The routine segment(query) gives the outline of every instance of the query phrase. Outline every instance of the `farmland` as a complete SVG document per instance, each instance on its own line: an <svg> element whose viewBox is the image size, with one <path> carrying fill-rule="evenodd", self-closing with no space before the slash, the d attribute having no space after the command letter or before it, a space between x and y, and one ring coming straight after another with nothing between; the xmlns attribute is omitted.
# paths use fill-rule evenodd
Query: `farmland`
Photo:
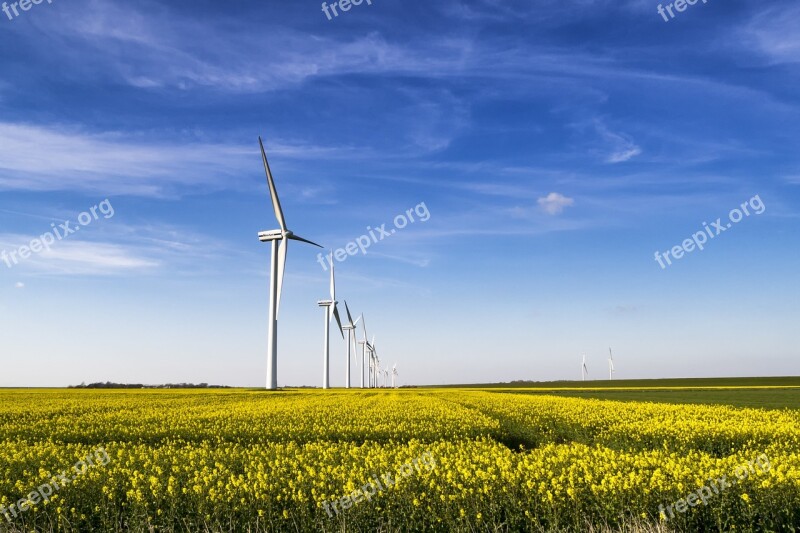
<svg viewBox="0 0 800 533"><path fill-rule="evenodd" d="M239 390L190 391L0 390L0 513L0 531L488 531L567 531L639 529L670 531L745 531L786 530L800 523L800 411L793 409L760 409L700 404L707 393L711 404L724 402L724 396L779 397L776 407L786 407L796 389L719 388L706 390L696 387L687 392L695 404L666 401L655 403L642 390L584 391L579 394L620 394L619 400L564 396L576 392L494 389L431 389L352 391L265 391ZM673 505L705 486L715 487L703 501L687 506ZM72 466L103 449L103 458L80 473ZM54 475L66 471L72 479L52 487ZM727 488L709 482L725 477L734 482ZM49 484L47 499L31 492Z"/></svg>

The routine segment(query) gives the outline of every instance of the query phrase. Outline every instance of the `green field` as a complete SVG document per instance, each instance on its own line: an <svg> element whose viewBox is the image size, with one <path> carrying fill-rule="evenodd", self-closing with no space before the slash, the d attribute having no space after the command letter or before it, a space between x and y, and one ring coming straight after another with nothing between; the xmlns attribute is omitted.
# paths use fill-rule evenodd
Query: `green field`
<svg viewBox="0 0 800 533"><path fill-rule="evenodd" d="M796 376L786 377L735 377L713 378L678 378L656 379L620 380L560 381L539 382L535 381L516 381L508 383L467 384L455 385L438 385L430 387L437 388L478 388L482 389L505 388L548 389L584 389L598 388L605 389L628 388L697 388L720 387L796 387L800 388L800 377Z"/></svg>
<svg viewBox="0 0 800 533"><path fill-rule="evenodd" d="M596 390L588 391L574 390L552 391L543 392L532 390L502 391L514 394L544 394L580 398L590 398L621 401L650 402L660 402L676 404L694 404L727 405L738 407L773 409L800 409L800 388L774 389L761 389L685 389L663 390L646 389L640 390L621 389L617 390Z"/></svg>
<svg viewBox="0 0 800 533"><path fill-rule="evenodd" d="M522 382L455 386L451 388L473 388L504 393L527 394L542 394L567 397L643 402L659 402L677 404L702 404L771 409L800 409L800 377L764 377L760 378L692 378L645 380Z"/></svg>

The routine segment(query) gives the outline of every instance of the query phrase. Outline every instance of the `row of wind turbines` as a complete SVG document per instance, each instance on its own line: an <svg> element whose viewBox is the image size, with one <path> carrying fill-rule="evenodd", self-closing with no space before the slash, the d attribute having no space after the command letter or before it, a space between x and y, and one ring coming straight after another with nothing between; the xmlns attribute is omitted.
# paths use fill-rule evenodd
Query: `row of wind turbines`
<svg viewBox="0 0 800 533"><path fill-rule="evenodd" d="M360 388L387 387L391 375L391 388L396 388L396 379L398 375L397 364L392 367L391 372L388 366L381 370L374 334L371 342L369 341L363 312L354 322L346 300L344 304L348 322L343 326L338 311L335 284L335 267L331 253L330 264L330 299L318 301L318 305L325 308L323 363L323 389L330 389L330 325L334 317L344 340L344 330L347 332L346 388L351 388L351 356L358 367L358 345L361 345ZM363 336L362 340L357 340L357 328L360 321L362 326ZM365 385L365 370L367 366L367 353L369 353L367 380Z"/></svg>
<svg viewBox="0 0 800 533"><path fill-rule="evenodd" d="M366 388L387 387L391 375L391 387L395 389L398 373L396 364L391 368L381 368L374 337L369 342L363 313L354 322L346 301L345 306L348 321L346 325L342 325L336 298L333 259L330 260L330 299L318 301L318 305L325 310L323 365L323 389L330 389L330 325L334 317L343 338L345 329L348 333L347 342L346 387L351 388L351 357L354 357L358 367L357 349L356 344L361 345L360 386ZM294 234L287 226L261 137L259 137L260 148L274 212L279 225L278 229L262 231L258 234L260 242L271 242L269 319L268 328L268 352L266 390L277 390L278 332L278 318L289 240L299 241L322 248L319 244ZM357 326L360 320L363 331L363 339L357 341ZM367 366L367 355L369 355L368 376L365 384L365 370ZM351 347L356 347L352 352Z"/></svg>
<svg viewBox="0 0 800 533"><path fill-rule="evenodd" d="M587 357L584 352L581 367L581 371L582 381L586 381L589 374L587 364ZM609 371L609 380L612 380L615 370L613 358L613 354L611 348L609 347L608 369Z"/></svg>

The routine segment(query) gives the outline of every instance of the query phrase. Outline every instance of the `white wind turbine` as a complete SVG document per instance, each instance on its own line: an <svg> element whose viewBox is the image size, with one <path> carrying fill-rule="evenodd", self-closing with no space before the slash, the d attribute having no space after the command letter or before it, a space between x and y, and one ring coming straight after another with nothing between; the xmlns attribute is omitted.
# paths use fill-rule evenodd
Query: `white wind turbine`
<svg viewBox="0 0 800 533"><path fill-rule="evenodd" d="M392 388L396 388L396 379L398 375L397 364L398 363L395 363L392 369L392 381L391 379Z"/></svg>
<svg viewBox="0 0 800 533"><path fill-rule="evenodd" d="M368 342L367 341L368 359L369 366L368 371L368 388L374 388L374 368L375 360L373 348L373 345ZM374 335L373 340L374 342Z"/></svg>
<svg viewBox="0 0 800 533"><path fill-rule="evenodd" d="M582 379L584 381L586 381L586 377L588 376L588 370L586 360L586 355L584 352L583 356L582 367L581 365Z"/></svg>
<svg viewBox="0 0 800 533"><path fill-rule="evenodd" d="M318 305L325 308L324 340L323 357L324 362L323 367L323 389L330 389L330 340L329 335L330 323L335 316L342 338L344 338L344 333L338 311L335 295L335 280L333 258L332 252L330 255L330 300L324 300L318 301Z"/></svg>
<svg viewBox="0 0 800 533"><path fill-rule="evenodd" d="M379 360L376 348L375 335L373 335L372 342L368 344L368 348L370 352L370 385L373 389L378 387Z"/></svg>
<svg viewBox="0 0 800 533"><path fill-rule="evenodd" d="M609 380L613 380L613 374L615 371L613 359L613 354L611 349L609 346Z"/></svg>
<svg viewBox="0 0 800 533"><path fill-rule="evenodd" d="M366 357L366 353L369 346L369 342L367 340L367 333L364 314L361 315L362 321L362 327L364 331L364 336L362 340L358 341L358 343L362 348L362 358L360 382L361 388L364 389L365 387L365 375L364 375L367 370L366 364L367 362Z"/></svg>
<svg viewBox="0 0 800 533"><path fill-rule="evenodd" d="M321 248L318 244L298 236L288 229L277 193L273 177L269 166L261 137L259 137L259 142L274 212L280 228L273 230L261 231L258 235L260 242L271 242L271 271L268 335L268 353L266 389L271 390L277 390L277 324L288 246L288 240L294 240L308 243Z"/></svg>
<svg viewBox="0 0 800 533"><path fill-rule="evenodd" d="M363 318L360 315L354 322L345 299L345 304L348 322L346 325L341 327L348 332L348 340L346 374L346 388L351 388L351 356L355 358L357 364L357 355L356 333L357 323ZM351 346L355 347L356 349L351 352Z"/></svg>

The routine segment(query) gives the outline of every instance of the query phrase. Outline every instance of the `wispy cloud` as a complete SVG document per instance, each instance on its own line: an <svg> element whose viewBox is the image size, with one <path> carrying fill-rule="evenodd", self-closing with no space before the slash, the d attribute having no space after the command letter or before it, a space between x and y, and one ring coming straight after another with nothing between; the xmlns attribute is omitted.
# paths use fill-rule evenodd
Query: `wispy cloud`
<svg viewBox="0 0 800 533"><path fill-rule="evenodd" d="M42 191L53 190L99 190L107 194L125 194L154 195L163 194L174 185L208 186L223 175L229 176L233 169L240 167L245 156L254 157L255 150L239 146L225 145L164 143L159 140L146 141L134 135L122 135L118 133L88 133L69 127L48 127L31 125L0 123L0 187L7 189Z"/></svg>
<svg viewBox="0 0 800 533"><path fill-rule="evenodd" d="M607 310L610 314L615 316L624 317L632 316L640 314L641 310L638 306L634 305L617 305Z"/></svg>
<svg viewBox="0 0 800 533"><path fill-rule="evenodd" d="M94 133L70 126L45 126L0 122L0 189L36 191L70 190L99 192L105 195L124 194L146 196L164 196L176 194L181 188L189 187L195 192L243 187L244 177L258 174L260 162L256 140L247 145L202 142L192 139L149 137L135 133L108 132ZM270 154L284 157L309 159L342 157L352 150L314 146L304 143L292 144L271 140L269 144Z"/></svg>
<svg viewBox="0 0 800 533"><path fill-rule="evenodd" d="M776 64L783 63L800 63L800 35L797 30L800 25L800 7L795 3L785 3L780 5L768 7L752 18L741 32L749 49L754 49L766 56L770 63Z"/></svg>
<svg viewBox="0 0 800 533"><path fill-rule="evenodd" d="M606 161L610 163L619 163L627 161L642 153L641 148L635 144L633 140L628 136L622 133L617 133L610 130L601 122L595 120L595 127L597 132L608 146L609 152L606 156Z"/></svg>
<svg viewBox="0 0 800 533"><path fill-rule="evenodd" d="M181 91L202 88L239 93L274 91L298 86L311 80L360 74L376 76L418 76L425 79L480 78L487 80L542 78L568 87L571 78L592 78L633 77L680 81L677 77L630 67L630 62L609 53L592 53L567 47L537 45L524 40L480 39L472 29L453 27L435 36L426 35L424 40L401 41L390 37L394 26L389 19L375 21L379 29L342 33L309 33L265 20L215 19L211 22L179 15L172 6L152 3L139 4L76 0L71 11L45 13L39 18L42 32L60 46L47 46L41 53L58 54L65 62L75 65L74 76L101 76L145 90L176 89ZM622 3L609 0L572 0L573 8L564 9L563 2L548 0L547 5L509 7L500 2L479 2L469 7L450 5L443 14L449 21L453 13L484 23L502 19L518 21L523 16L540 22L551 16L564 17L577 11L620 7L624 9L641 3L634 0ZM89 53L93 58L94 69L87 68L84 59ZM206 35L207 39L197 40L196 35Z"/></svg>
<svg viewBox="0 0 800 533"><path fill-rule="evenodd" d="M189 228L155 223L147 223L137 226L128 225L115 221L95 233L84 233L57 241L46 249L12 265L13 270L32 275L64 276L81 275L127 275L136 274L159 275L201 275L224 268L230 269L230 263L249 264L245 258L256 253L254 247L252 252L238 250L230 244L213 237L196 233ZM0 250L10 252L30 243L35 238L32 234L6 233L0 235ZM4 262L0 262L0 269L10 268Z"/></svg>
<svg viewBox="0 0 800 533"><path fill-rule="evenodd" d="M27 259L21 260L16 264L9 260L15 269L36 274L89 275L112 275L153 268L159 265L157 261L143 256L132 247L113 243L80 241L63 241L49 249L32 255ZM13 249L32 240L31 236L12 234L3 234L0 238L5 250ZM0 268L9 268L7 264L1 263Z"/></svg>

